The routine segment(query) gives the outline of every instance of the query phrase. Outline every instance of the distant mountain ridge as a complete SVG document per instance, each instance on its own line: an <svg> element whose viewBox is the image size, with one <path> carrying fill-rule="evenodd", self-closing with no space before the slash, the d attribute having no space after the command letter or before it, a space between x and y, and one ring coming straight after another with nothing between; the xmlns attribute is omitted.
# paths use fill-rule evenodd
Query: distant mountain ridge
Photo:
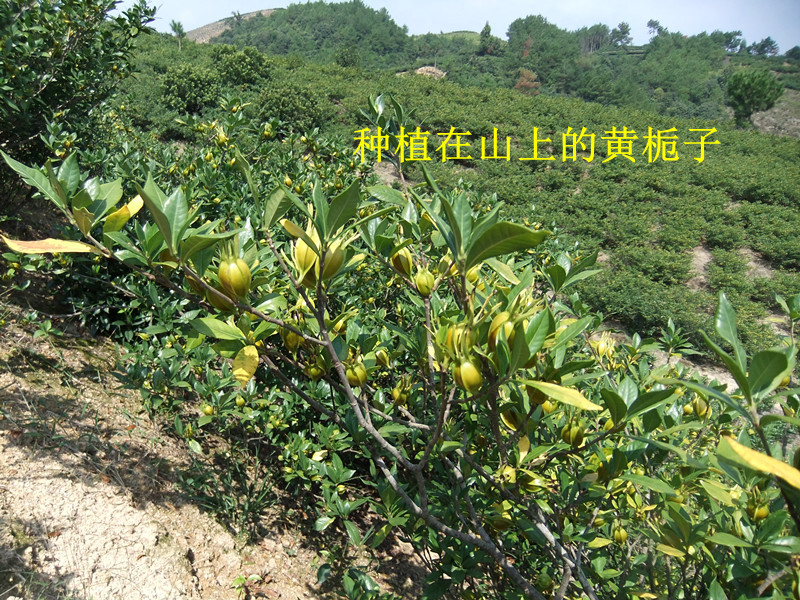
<svg viewBox="0 0 800 600"><path fill-rule="evenodd" d="M236 17L232 16L205 25L187 32L187 39L191 40L197 43L207 43L213 38L218 36L225 31L230 29L232 23ZM237 15L244 20L259 16L268 16L278 9L264 9Z"/></svg>

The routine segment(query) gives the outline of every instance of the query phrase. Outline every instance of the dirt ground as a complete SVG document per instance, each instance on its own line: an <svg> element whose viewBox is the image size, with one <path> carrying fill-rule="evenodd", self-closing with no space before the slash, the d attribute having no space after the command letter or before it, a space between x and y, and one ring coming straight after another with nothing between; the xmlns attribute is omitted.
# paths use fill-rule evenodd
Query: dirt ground
<svg viewBox="0 0 800 600"><path fill-rule="evenodd" d="M117 350L108 340L87 340L85 334L33 339L36 324L24 324L24 312L4 303L0 305L0 481L0 600L219 600L257 598L333 598L316 584L317 568L325 562L316 549L319 540L310 539L284 513L279 503L262 519L264 534L257 542L244 546L224 527L189 501L176 485L177 473L191 463L185 443L166 434L167 427L142 414L138 391L124 389L112 376ZM234 580L252 576L258 579L237 590ZM418 585L420 576L405 577L406 591ZM394 586L396 593L406 596L402 580Z"/></svg>

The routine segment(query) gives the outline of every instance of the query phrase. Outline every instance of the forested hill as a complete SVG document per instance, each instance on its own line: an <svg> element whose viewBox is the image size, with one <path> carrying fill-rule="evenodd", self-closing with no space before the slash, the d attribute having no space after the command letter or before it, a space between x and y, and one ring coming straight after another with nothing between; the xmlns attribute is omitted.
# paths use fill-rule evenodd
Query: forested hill
<svg viewBox="0 0 800 600"><path fill-rule="evenodd" d="M800 48L795 47L778 57L776 44L769 38L748 46L738 31L716 31L689 36L669 31L654 20L648 23L653 39L644 46L631 47L630 26L624 22L613 27L603 24L588 25L575 31L565 31L540 16L527 16L512 22L504 40L494 35L488 25L481 31L411 36L391 18L386 9L375 10L358 1L331 4L320 2L293 5L267 15L245 19L239 14L224 21L229 28L212 41L240 46L253 46L269 54L302 56L306 60L322 63L335 62L343 66L404 71L431 64L447 72L447 78L456 83L493 88L517 88L532 94L541 93L567 95L608 105L624 106L679 117L725 118L724 89L728 77L739 64L757 64L778 73L785 87L800 89Z"/></svg>

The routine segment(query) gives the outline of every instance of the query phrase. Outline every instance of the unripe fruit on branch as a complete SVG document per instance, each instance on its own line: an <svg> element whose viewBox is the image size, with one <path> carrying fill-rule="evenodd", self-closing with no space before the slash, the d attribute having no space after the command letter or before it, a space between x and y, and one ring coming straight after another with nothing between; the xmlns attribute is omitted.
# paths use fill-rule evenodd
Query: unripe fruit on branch
<svg viewBox="0 0 800 600"><path fill-rule="evenodd" d="M453 373L454 378L459 386L466 390L469 394L474 395L479 391L483 383L483 377L478 367L471 360L463 360L461 363L454 366Z"/></svg>
<svg viewBox="0 0 800 600"><path fill-rule="evenodd" d="M322 277L323 280L328 280L338 273L344 262L345 253L339 244L333 245L324 253L324 263ZM319 264L315 266L317 276L319 276Z"/></svg>
<svg viewBox="0 0 800 600"><path fill-rule="evenodd" d="M621 545L625 543L628 537L628 535L624 528L618 526L614 529L613 536L614 534L614 539L617 543Z"/></svg>
<svg viewBox="0 0 800 600"><path fill-rule="evenodd" d="M415 284L418 291L423 297L427 297L431 294L435 280L433 275L426 269L419 269L415 278Z"/></svg>
<svg viewBox="0 0 800 600"><path fill-rule="evenodd" d="M376 361L382 366L389 369L390 363L390 359L388 354L386 350L380 347L375 353L376 357Z"/></svg>
<svg viewBox="0 0 800 600"><path fill-rule="evenodd" d="M701 396L696 396L692 402L693 412L701 419L705 418L709 411L709 406L706 400L700 397Z"/></svg>
<svg viewBox="0 0 800 600"><path fill-rule="evenodd" d="M251 282L251 272L249 267L245 261L241 258L236 258L231 257L224 259L220 263L218 275L220 282L225 290L230 294L237 299L241 299L245 297L250 290Z"/></svg>
<svg viewBox="0 0 800 600"><path fill-rule="evenodd" d="M349 384L354 387L358 387L363 386L367 379L367 372L365 367L361 361L356 361L346 366L346 377Z"/></svg>
<svg viewBox="0 0 800 600"><path fill-rule="evenodd" d="M208 301L216 308L221 311L226 312L233 311L235 307L231 302L226 299L221 298L217 295L212 293L213 292L208 292L206 296ZM218 288L216 288L218 291L227 297L227 292Z"/></svg>
<svg viewBox="0 0 800 600"><path fill-rule="evenodd" d="M496 349L497 338L502 327L506 337L509 346L513 343L514 335L514 324L510 319L511 315L507 311L503 311L494 317L489 327L488 342L489 348L492 350Z"/></svg>
<svg viewBox="0 0 800 600"><path fill-rule="evenodd" d="M404 247L393 255L391 258L391 262L393 266L398 272L407 277L410 277L412 273L413 263L413 257L408 247Z"/></svg>
<svg viewBox="0 0 800 600"><path fill-rule="evenodd" d="M562 429L561 436L563 441L572 445L573 447L577 447L581 445L583 441L584 431L583 427L579 424L574 422L568 422L566 426Z"/></svg>

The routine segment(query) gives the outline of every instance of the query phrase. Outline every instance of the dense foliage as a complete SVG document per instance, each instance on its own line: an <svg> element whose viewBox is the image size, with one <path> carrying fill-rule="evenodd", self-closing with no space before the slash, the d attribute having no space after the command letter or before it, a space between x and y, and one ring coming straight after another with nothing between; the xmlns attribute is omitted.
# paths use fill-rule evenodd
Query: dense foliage
<svg viewBox="0 0 800 600"><path fill-rule="evenodd" d="M773 74L763 70L741 70L736 72L728 79L727 86L728 104L733 108L736 121L741 124L749 120L753 113L767 110L773 107L784 90Z"/></svg>
<svg viewBox="0 0 800 600"><path fill-rule="evenodd" d="M354 557L395 537L411 543L430 569L424 597L735 599L792 597L798 587L800 460L789 442L800 404L793 377L800 320L800 251L786 231L800 230L800 144L705 120L690 120L548 96L561 62L537 85L533 69L517 66L508 84L527 83L518 90L471 87L427 78L360 71L345 46L331 47L339 64L317 65L227 45L201 46L169 35L143 38L132 63L140 72L91 118L97 143L60 146L49 165L29 167L6 155L5 162L65 215L64 239L23 243L5 238L6 278L23 284L19 268L54 268L53 280L89 326L113 332L128 352L120 377L141 395L145 409L188 443L196 463L181 476L184 490L243 537L259 536L259 515L279 491L292 517L310 513L320 542L319 580L352 598L385 598ZM548 55L547 37L561 35L539 17L517 22L518 47L485 34L451 36L453 47L477 43L487 78L504 55ZM379 128L393 140L383 156L407 184L381 185L374 176L376 149L358 147L359 130ZM739 389L704 380L674 360L702 348L725 366ZM566 36L563 47L580 59L606 43L624 46L626 27L589 28L576 48ZM432 161L400 161L399 139L419 126L433 135L420 147ZM653 50L680 70L672 53L686 44L654 24ZM451 129L462 134L471 158L443 162L440 144ZM669 148L648 155L645 135L675 127L677 160ZM624 127L637 132L633 152L615 154L602 137ZM596 144L568 153L567 127L578 133L584 126ZM501 154L510 135L510 157L480 159L482 136L490 156L496 129ZM642 334L623 339L602 323L605 315ZM768 276L754 276L754 258L768 262Z"/></svg>
<svg viewBox="0 0 800 600"><path fill-rule="evenodd" d="M129 60L135 38L145 31L155 12L140 1L115 19L107 19L107 14L118 3L112 0L69 0L62 2L37 1L33 2L5 1L0 5L0 90L0 147L25 160L42 162L51 150L67 151L76 138L60 135L65 127L77 134L91 136L91 128L86 126L90 112L109 96L121 79L129 73ZM6 183L8 172L4 168L0 172L0 184Z"/></svg>
<svg viewBox="0 0 800 600"><path fill-rule="evenodd" d="M488 24L480 34L468 32L411 36L393 22L385 10L377 11L357 1L332 4L321 2L294 5L253 19L230 19L230 27L216 41L241 47L251 45L276 56L294 54L315 62L403 71L431 64L447 72L449 80L464 85L509 88L519 83L522 69L536 74L544 93L563 94L608 105L625 106L682 117L724 118L726 81L730 73L726 58L730 52L763 65L774 49L774 42L769 38L747 47L739 31L703 33L689 37L666 29L654 21L652 41L640 47L630 46L630 26L624 22L612 29L602 23L572 31L563 30L540 16L529 16L512 21L504 40L493 35ZM798 67L790 65L786 72L796 78Z"/></svg>

